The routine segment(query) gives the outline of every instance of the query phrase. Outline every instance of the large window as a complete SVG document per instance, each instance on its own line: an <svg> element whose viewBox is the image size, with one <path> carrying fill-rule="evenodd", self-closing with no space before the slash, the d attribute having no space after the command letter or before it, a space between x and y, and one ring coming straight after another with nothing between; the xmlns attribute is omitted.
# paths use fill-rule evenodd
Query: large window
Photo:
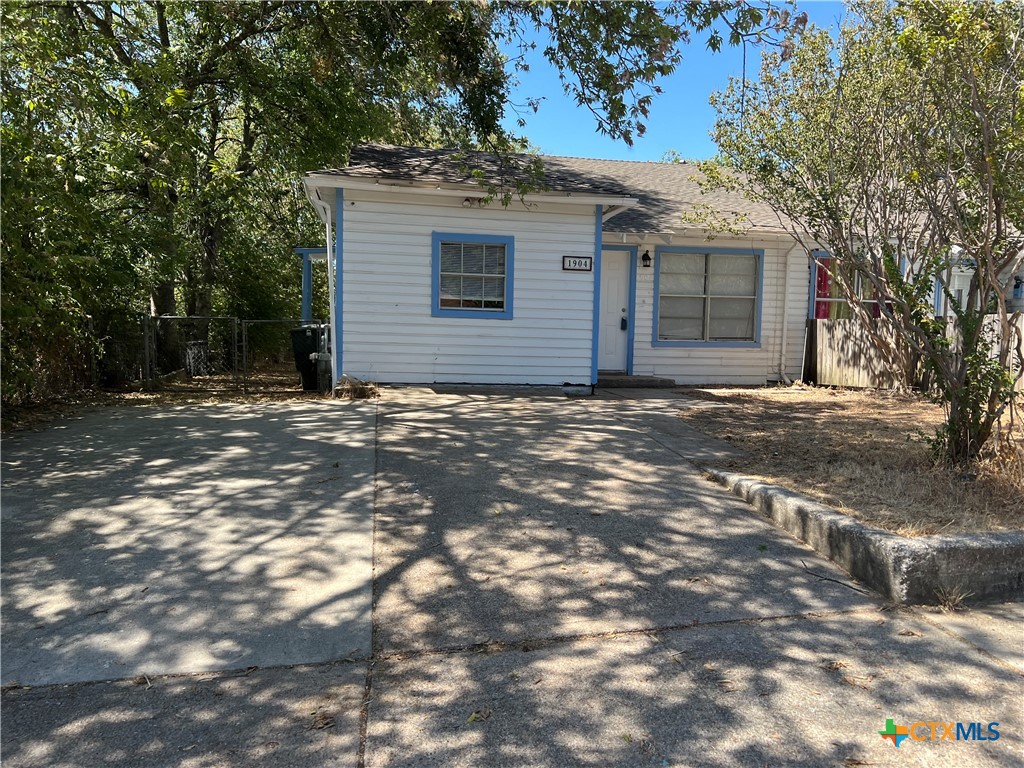
<svg viewBox="0 0 1024 768"><path fill-rule="evenodd" d="M719 342L730 343L754 343L758 341L758 305L760 282L760 252L721 250L705 252L657 251L657 273L655 343Z"/></svg>
<svg viewBox="0 0 1024 768"><path fill-rule="evenodd" d="M512 316L512 291L514 239L506 236L440 233L434 232L433 240L432 315L437 316L472 317L509 320Z"/></svg>

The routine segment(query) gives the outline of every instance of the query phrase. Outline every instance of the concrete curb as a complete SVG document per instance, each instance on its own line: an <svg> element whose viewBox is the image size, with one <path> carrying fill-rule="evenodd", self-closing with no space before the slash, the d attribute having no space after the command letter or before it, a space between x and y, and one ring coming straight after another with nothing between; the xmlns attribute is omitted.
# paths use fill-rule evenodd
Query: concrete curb
<svg viewBox="0 0 1024 768"><path fill-rule="evenodd" d="M774 523L845 569L854 577L896 603L905 604L936 604L944 597L964 596L970 602L1024 597L1024 532L1009 532L927 536L908 538L863 524L829 507L782 487L768 484L737 474L708 469L710 476L756 508Z"/></svg>

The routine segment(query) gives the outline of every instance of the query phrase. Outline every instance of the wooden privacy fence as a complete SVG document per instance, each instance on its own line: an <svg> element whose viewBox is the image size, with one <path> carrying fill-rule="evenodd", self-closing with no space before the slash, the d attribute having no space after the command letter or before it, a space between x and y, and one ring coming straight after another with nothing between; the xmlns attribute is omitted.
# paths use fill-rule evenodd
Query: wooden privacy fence
<svg viewBox="0 0 1024 768"><path fill-rule="evenodd" d="M820 385L859 388L892 388L902 383L903 376L884 357L873 340L871 334L857 319L824 319L808 321L808 361L804 374L805 378ZM890 341L894 335L893 329L877 319L873 328L873 332ZM1016 319L1017 331L1024 335L1024 316ZM1016 390L1024 393L1024 377L1017 379ZM986 317L986 325L997 326L996 315ZM1015 374L1019 372L1020 361L1015 359L1013 369ZM950 322L950 334L955 333L955 326Z"/></svg>

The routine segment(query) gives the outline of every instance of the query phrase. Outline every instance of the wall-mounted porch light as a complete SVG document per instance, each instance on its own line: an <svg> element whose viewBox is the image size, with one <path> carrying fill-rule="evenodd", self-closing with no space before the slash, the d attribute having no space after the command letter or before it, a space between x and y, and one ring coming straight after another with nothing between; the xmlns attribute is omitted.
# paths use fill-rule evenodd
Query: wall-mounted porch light
<svg viewBox="0 0 1024 768"><path fill-rule="evenodd" d="M642 267L645 268L650 268L652 264L652 260L650 255L649 250L645 250L641 257Z"/></svg>

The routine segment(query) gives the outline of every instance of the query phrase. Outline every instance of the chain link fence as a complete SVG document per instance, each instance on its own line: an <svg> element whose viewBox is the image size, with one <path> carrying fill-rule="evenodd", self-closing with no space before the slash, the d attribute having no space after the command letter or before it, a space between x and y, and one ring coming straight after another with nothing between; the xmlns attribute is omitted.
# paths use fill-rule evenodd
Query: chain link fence
<svg viewBox="0 0 1024 768"><path fill-rule="evenodd" d="M110 323L105 336L98 340L93 379L106 388L120 388L136 384L165 391L188 390L194 391L291 392L330 389L330 374L326 360L309 359L311 354L326 358L326 323L322 320L305 321L291 318L247 320L230 316L125 316Z"/></svg>
<svg viewBox="0 0 1024 768"><path fill-rule="evenodd" d="M145 333L144 324L150 319L143 316L121 316L110 319L106 324L103 334L98 340L98 358L95 365L100 386L108 388L120 388L149 378L145 366L146 354L145 347Z"/></svg>

